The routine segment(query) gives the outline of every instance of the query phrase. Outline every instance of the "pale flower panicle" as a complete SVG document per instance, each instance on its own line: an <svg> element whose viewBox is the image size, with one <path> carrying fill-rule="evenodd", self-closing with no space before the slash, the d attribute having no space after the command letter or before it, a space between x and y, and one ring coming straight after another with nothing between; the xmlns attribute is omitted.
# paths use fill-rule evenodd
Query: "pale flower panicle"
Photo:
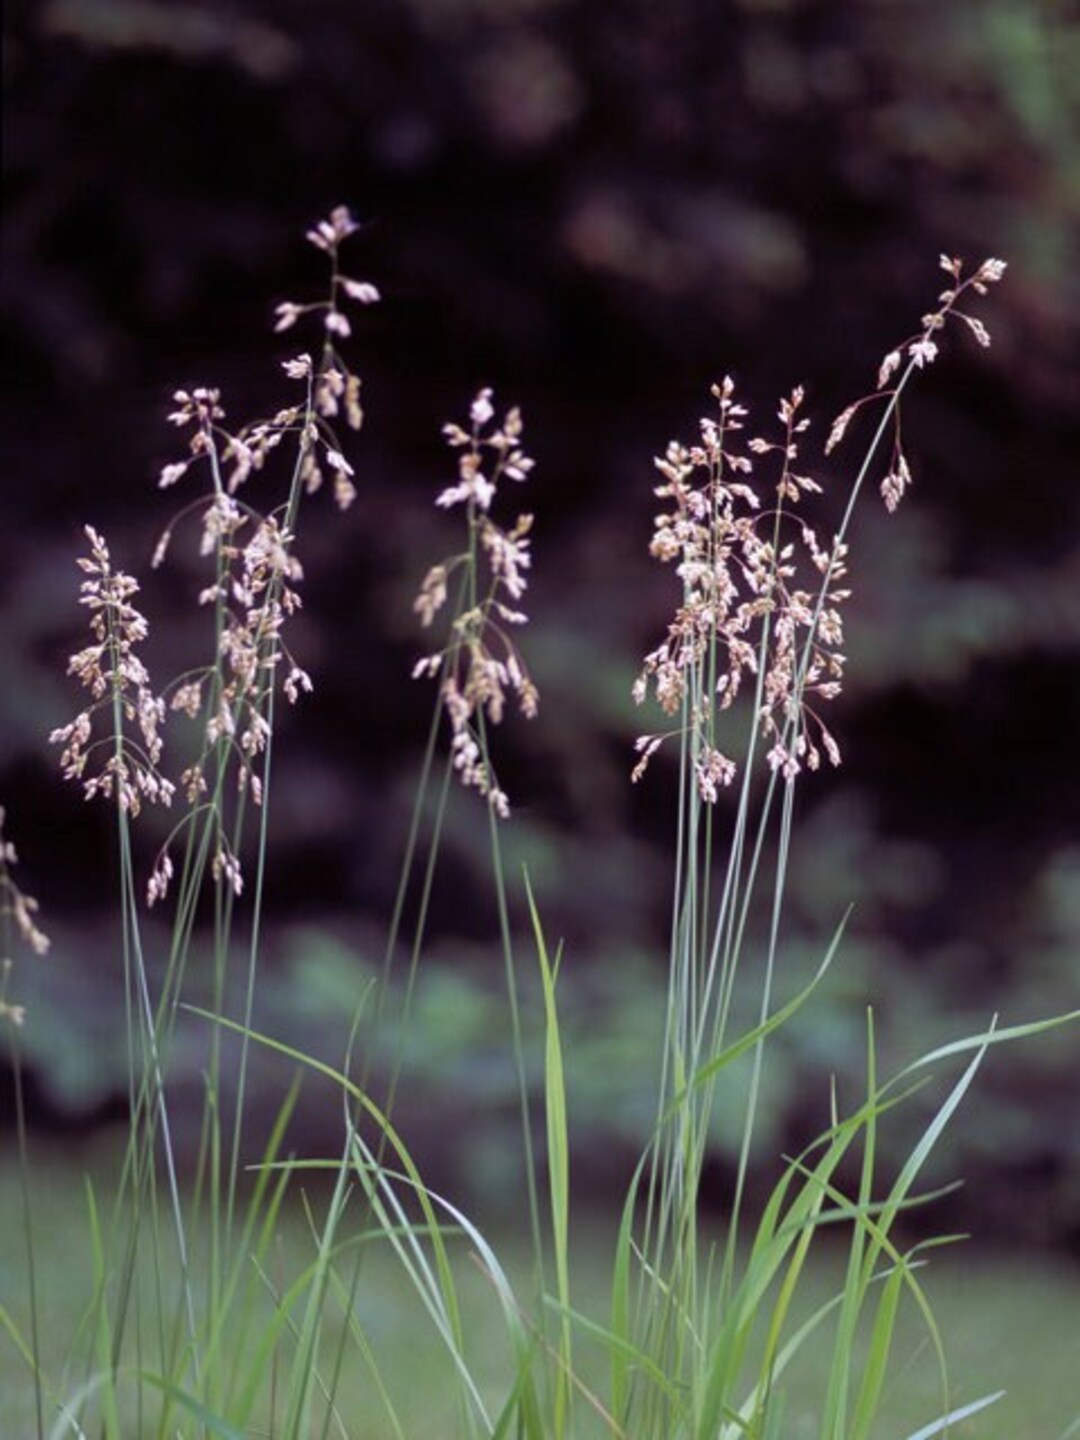
<svg viewBox="0 0 1080 1440"><path fill-rule="evenodd" d="M320 221L306 232L306 238L317 248L327 252L334 252L343 240L360 228L347 207L340 204L332 210L328 219Z"/></svg>
<svg viewBox="0 0 1080 1440"><path fill-rule="evenodd" d="M39 904L35 898L20 889L11 872L18 862L16 847L4 834L6 815L4 807L0 806L0 915L10 917L20 938L37 957L46 954L50 947L50 940L39 926L35 917L39 912ZM7 1013L17 1025L22 1019L13 1015L10 1008Z"/></svg>
<svg viewBox="0 0 1080 1440"><path fill-rule="evenodd" d="M425 628L429 627L447 602L449 576L463 566L472 570L474 590L483 597L451 618L445 647L415 662L413 678L440 678L440 700L450 725L452 765L464 785L479 790L499 818L509 815L509 799L493 779L485 753L486 735L477 718L480 712L491 725L501 723L509 696L527 719L538 713L539 693L507 628L525 625L528 617L520 607L532 562L530 535L532 515L521 515L509 530L496 523L490 512L503 476L521 483L534 465L519 445L524 426L519 408L513 406L493 429L496 414L491 387L481 389L470 406L468 428L451 422L443 427L444 440L458 453L458 483L441 491L434 502L440 509L465 505L471 539L469 551L428 568L412 607ZM477 572L482 557L489 577L482 583Z"/></svg>
<svg viewBox="0 0 1080 1440"><path fill-rule="evenodd" d="M341 284L349 298L366 305L378 302L381 298L380 292L374 284L364 281L358 281L339 275L337 283Z"/></svg>
<svg viewBox="0 0 1080 1440"><path fill-rule="evenodd" d="M941 253L938 266L950 276L952 283L938 295L938 308L922 316L922 330L889 351L882 362L877 376L877 394L865 396L845 409L833 422L826 448L827 454L841 441L852 417L865 404L885 396L893 407L894 446L888 470L880 485L883 500L890 514L896 510L911 482L911 474L901 446L899 422L899 395L911 373L928 367L938 356L940 347L937 338L952 317L963 323L980 347L988 348L991 343L990 333L983 321L959 307L959 301L969 293L985 296L989 285L999 282L1007 268L1005 262L994 258L985 259L975 272L965 280L963 260ZM907 356L907 366L894 389L886 389Z"/></svg>
<svg viewBox="0 0 1080 1440"><path fill-rule="evenodd" d="M773 741L773 757L790 771L798 750L780 754L785 734L810 724L809 695L823 702L839 693L843 673L841 603L848 595L834 586L844 573L845 546L823 546L794 507L821 488L817 481L794 468L808 420L800 414L805 392L799 386L779 402L778 417L784 429L778 441L756 436L745 444L755 456L774 457L779 468L775 508L766 511L749 483L731 477L748 474L751 465L729 432L741 428L747 409L734 400L734 382L727 376L713 391L721 413L700 421L701 444L687 447L673 441L656 464L664 481L655 491L670 507L656 517L650 552L664 563L672 563L683 588L681 602L661 644L647 654L631 694L638 705L652 692L663 712L682 721L676 730L638 739L633 779L639 779L664 740L688 734L699 797L712 805L737 776L736 763L712 739L717 713L732 707L748 678L761 688L760 727ZM800 588L797 577L807 563L814 574L813 589ZM777 544L782 528L794 520L797 538ZM710 696L705 676L712 675Z"/></svg>
<svg viewBox="0 0 1080 1440"><path fill-rule="evenodd" d="M91 694L91 702L73 721L52 731L49 742L63 746L60 763L64 778L81 781L85 798L116 796L123 810L133 816L139 813L143 799L168 806L176 788L157 769L162 749L161 729L166 714L163 700L153 694L146 668L135 649L149 634L146 619L130 602L140 587L132 577L113 569L107 543L89 524L84 529L91 552L77 561L87 578L80 585L80 603L91 611L90 626L95 642L71 656L68 669ZM93 716L104 708L125 727L135 726L135 735L126 727L103 752L108 757L94 776L85 777L88 760L95 747L92 735Z"/></svg>

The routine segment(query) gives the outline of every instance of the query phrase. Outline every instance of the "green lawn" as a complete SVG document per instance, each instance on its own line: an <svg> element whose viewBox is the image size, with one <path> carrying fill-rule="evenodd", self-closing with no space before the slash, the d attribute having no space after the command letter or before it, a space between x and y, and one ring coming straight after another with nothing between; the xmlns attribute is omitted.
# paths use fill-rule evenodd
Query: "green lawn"
<svg viewBox="0 0 1080 1440"><path fill-rule="evenodd" d="M1080 1269L1052 1257L994 1254L967 1245L936 1253L926 1283L948 1343L956 1405L999 1387L1009 1392L1001 1402L949 1432L958 1440L1058 1440L1080 1414L1080 1367L1075 1335L1080 1333ZM399 1397L399 1414L409 1440L434 1440L454 1434L454 1404L446 1402L448 1370L440 1345L392 1259L384 1250L371 1250L358 1305L359 1316L391 1390ZM60 1375L68 1338L77 1326L90 1272L81 1171L77 1164L53 1151L37 1161L34 1206L41 1298L39 1325L44 1353ZM935 1372L918 1315L908 1314L883 1418L875 1433L885 1440L899 1440L933 1417L937 1400ZM460 1252L468 1331L481 1382L495 1407L504 1391L507 1351L489 1283L462 1244ZM0 1152L0 1304L25 1323L23 1248L18 1174L13 1154ZM604 1319L611 1229L608 1217L593 1212L577 1226L572 1274L576 1303L589 1314ZM7 1335L0 1335L0 1433L8 1440L35 1434L32 1387L25 1367ZM357 1361L351 1362L341 1407L348 1435L377 1440L392 1432L378 1421L371 1383ZM814 1364L810 1356L791 1377L783 1433L786 1440L817 1440ZM305 1220L298 1205L283 1218L279 1255L282 1277L296 1272L309 1253ZM827 1299L838 1282L840 1255L824 1255L811 1270L807 1307ZM522 1238L503 1233L497 1248L510 1273L520 1273L526 1264ZM583 1375L603 1390L602 1358L583 1344L578 1360ZM274 1433L269 1413L259 1434ZM102 1155L93 1155L94 1170L102 1176ZM583 1424L582 1433L601 1435L602 1429Z"/></svg>

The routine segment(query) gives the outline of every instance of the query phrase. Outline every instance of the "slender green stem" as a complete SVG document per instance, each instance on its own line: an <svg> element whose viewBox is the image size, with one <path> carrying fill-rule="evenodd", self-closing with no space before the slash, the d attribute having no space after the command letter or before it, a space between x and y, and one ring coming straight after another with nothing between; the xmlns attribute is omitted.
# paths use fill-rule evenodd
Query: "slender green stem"
<svg viewBox="0 0 1080 1440"><path fill-rule="evenodd" d="M32 1203L29 1174L30 1164L21 1053L12 1023L9 1027L10 1064L14 1093L14 1105L19 1162L23 1233L27 1266L27 1287L31 1351L33 1358L35 1413L38 1440L44 1440L45 1429L38 1305L38 1291ZM5 931L7 915L5 910Z"/></svg>

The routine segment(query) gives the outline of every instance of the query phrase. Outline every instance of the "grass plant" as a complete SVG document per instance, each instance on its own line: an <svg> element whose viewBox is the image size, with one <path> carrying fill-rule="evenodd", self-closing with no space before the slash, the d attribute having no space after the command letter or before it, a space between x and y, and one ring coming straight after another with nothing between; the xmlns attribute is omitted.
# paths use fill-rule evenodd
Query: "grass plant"
<svg viewBox="0 0 1080 1440"><path fill-rule="evenodd" d="M154 564L188 523L209 573L201 594L210 654L159 695L140 656L149 628L105 538L88 526L82 597L93 635L69 666L89 696L77 717L54 733L65 775L114 808L120 932L127 998L129 1132L113 1183L86 1182L86 1309L58 1368L41 1341L32 1176L19 1089L18 1009L4 971L0 1014L10 1034L19 1118L29 1293L24 1309L0 1309L0 1321L34 1391L38 1438L413 1436L378 1331L376 1275L392 1261L445 1358L430 1434L544 1440L597 1436L663 1440L776 1440L793 1435L789 1378L812 1352L817 1359L811 1410L799 1399L798 1432L825 1440L871 1440L899 1364L896 1338L912 1314L921 1322L940 1377L938 1406L907 1440L927 1440L971 1420L999 1397L951 1391L943 1336L923 1284L930 1251L954 1237L908 1247L897 1221L934 1195L920 1188L926 1164L992 1046L1032 1036L1071 1017L986 1029L918 1058L888 1080L879 1076L873 1014L867 1013L865 1093L855 1105L835 1095L830 1125L799 1154L782 1160L759 1214L749 1205L750 1177L772 1164L754 1148L761 1084L772 1037L802 1011L842 947L843 919L814 976L782 977L784 900L799 785L841 751L823 716L844 682L843 623L852 514L873 474L890 511L903 501L912 476L901 442L901 399L956 322L987 345L986 327L966 307L1003 277L1003 262L988 259L966 278L959 260L941 257L947 285L918 332L887 353L875 389L837 418L826 448L838 446L857 411L879 408L834 537L822 544L806 512L821 486L804 469L804 390L780 400L776 433L753 434L730 377L712 387L715 410L689 445L673 441L660 459L653 555L676 570L676 613L633 688L637 701L658 701L665 728L638 740L637 782L663 745L676 752L678 790L665 1025L652 1138L632 1176L611 1248L606 1307L581 1302L574 1282L571 1147L558 990L562 962L527 880L507 871L500 831L512 819L492 741L509 708L534 716L540 700L521 647L533 518L499 521L507 489L529 479L520 411L497 412L491 389L476 395L465 423L445 426L457 473L435 503L463 515L461 549L428 569L414 605L421 624L439 637L413 671L437 690L379 984L356 996L355 1051L384 1018L400 956L404 1031L425 939L452 783L465 785L487 837L518 1084L530 1260L524 1277L452 1197L435 1192L394 1113L401 1059L382 1074L344 1054L335 1067L255 1028L277 705L312 688L286 641L303 576L297 542L308 498L325 486L344 509L356 494L337 424L361 428L360 382L340 354L352 328L347 306L375 303L376 288L341 271L341 249L357 225L341 207L307 234L330 263L326 298L278 306L277 331L318 320L322 346L283 365L299 396L269 417L230 430L218 390L178 391L170 420L186 435L186 453L159 476L166 490L202 475L207 488L166 527ZM341 1110L341 1146L323 1161L285 1153L295 1090L256 1155L245 1128L251 1054L258 1045L320 1079ZM208 1057L196 1163L185 1180L177 1153L170 1065L180 1019L205 1027ZM699 1194L716 1112L743 1092L742 1139L724 1233L703 1232ZM954 1068L904 1166L882 1177L877 1136L893 1110L950 1063ZM538 968L543 1010L542 1113L536 1113L523 1020L523 967ZM0 867L3 923L40 951L45 944L4 839ZM140 893L133 827L146 804L180 811ZM309 1255L284 1267L278 1240L295 1190L302 1189ZM490 1327L478 1343L473 1319L478 1275L502 1335L503 1375L490 1376ZM171 906L171 942L163 957L148 954L143 905ZM843 1235L846 1254L836 1292L822 1300L807 1282ZM733 1017L737 977L751 966L757 978L757 1016L744 1030ZM176 781L163 771L165 722L189 724ZM284 495L264 511L245 497L280 469ZM210 976L193 975L194 937L212 935ZM528 918L533 953L523 954L513 916ZM239 965L243 1005L228 1013ZM364 1413L356 1413L355 1376L364 1377Z"/></svg>

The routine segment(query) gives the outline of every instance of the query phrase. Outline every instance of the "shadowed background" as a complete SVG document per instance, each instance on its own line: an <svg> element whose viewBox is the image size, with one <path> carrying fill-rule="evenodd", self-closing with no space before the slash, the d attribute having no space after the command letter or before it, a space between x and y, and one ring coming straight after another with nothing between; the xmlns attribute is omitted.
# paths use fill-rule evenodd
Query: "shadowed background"
<svg viewBox="0 0 1080 1440"><path fill-rule="evenodd" d="M864 1005L873 1003L890 1065L1000 1014L1011 1024L1074 1006L1080 955L1080 576L1076 328L1080 305L1080 27L1067 4L985 0L983 4L532 0L242 0L215 6L136 0L51 0L4 7L3 496L0 787L25 886L40 898L54 950L17 972L35 1122L81 1134L116 1114L125 1090L108 814L61 785L44 737L79 706L63 667L81 638L74 562L86 521L107 533L119 564L141 575L172 506L153 481L180 448L163 419L176 386L219 385L233 421L276 410L287 392L277 364L314 338L269 335L272 305L322 294L321 258L300 238L309 223L344 202L366 223L345 252L351 273L376 282L385 302L360 316L348 352L363 376L367 423L350 447L361 498L345 518L313 505L302 536L305 612L291 643L317 690L284 724L271 835L271 928L256 1022L337 1062L362 978L379 961L431 694L407 675L425 643L409 607L419 578L455 541L430 502L454 472L438 432L485 383L522 409L537 470L518 500L537 515L527 648L541 691L541 717L496 736L516 814L506 836L512 868L528 862L550 934L568 942L562 990L580 1171L601 1196L613 1195L650 1124L672 835L672 772L659 762L631 789L632 738L659 723L628 698L640 657L662 634L674 597L671 576L649 562L654 453L694 433L712 382L730 370L762 428L779 395L805 382L819 448L833 414L870 387L882 354L911 330L943 284L937 254L1008 259L1007 281L981 305L995 344L983 352L958 328L904 410L915 489L892 519L870 493L853 535L848 687L832 716L846 764L803 785L785 964L793 983L815 962L848 902L857 905L847 942L820 999L775 1046L760 1154L802 1143L827 1122L830 1074L853 1100L863 1064ZM449 860L435 895L432 940L407 1044L401 1114L429 1166L498 1190L515 1169L513 1088L479 807L462 795L450 811ZM934 1210L933 1221L1073 1248L1080 1242L1080 1100L1073 1039L1051 1037L993 1056L938 1176L975 1182ZM158 684L183 663L193 632L194 575L146 579ZM312 1094L299 1142L316 1152L334 1143L337 1107ZM863 429L818 472L840 502ZM733 1138L719 1122L714 1192L719 1207ZM203 1051L194 1037L178 1068L197 1099ZM284 1082L268 1069L263 1090L269 1111ZM145 864L164 832L148 816Z"/></svg>

